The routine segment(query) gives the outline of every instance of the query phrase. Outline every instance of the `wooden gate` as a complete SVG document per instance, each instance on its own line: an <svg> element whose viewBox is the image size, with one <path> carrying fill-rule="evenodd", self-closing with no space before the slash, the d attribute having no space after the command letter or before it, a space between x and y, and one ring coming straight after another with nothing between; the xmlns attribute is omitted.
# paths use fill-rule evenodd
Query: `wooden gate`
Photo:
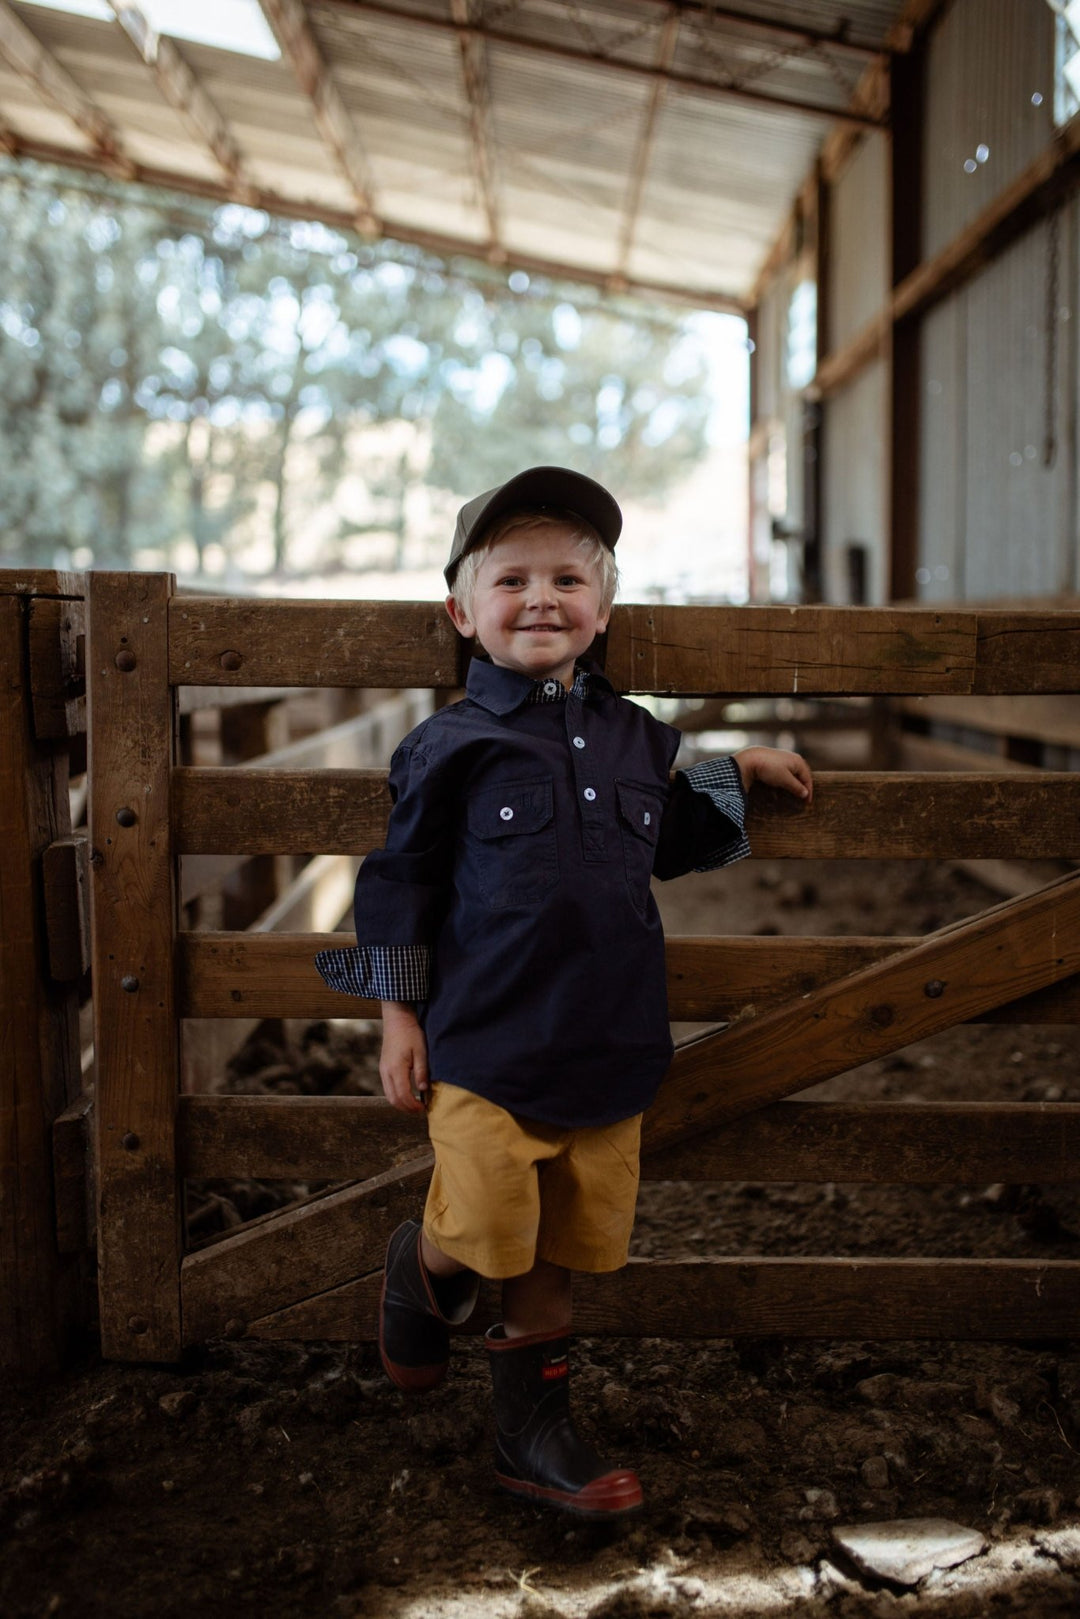
<svg viewBox="0 0 1080 1619"><path fill-rule="evenodd" d="M430 1162L421 1126L379 1099L181 1096L179 1036L182 1018L378 1016L378 1004L336 996L317 978L313 955L343 936L180 932L177 925L176 864L184 855L360 852L382 842L388 808L383 772L177 768L175 694L182 685L459 686L468 653L437 605L228 600L182 596L166 575L97 574L91 578L88 671L97 1094L95 1111L101 1325L107 1357L160 1360L212 1335L361 1339L373 1336L382 1253L392 1227L418 1208ZM1080 874L922 939L717 938L668 940L669 999L675 1020L727 1020L730 1027L681 1049L647 1124L643 1174L662 1179L952 1182L1070 1180L1080 1145L1080 1104L793 1103L780 1098L961 1021L1076 1022L1080 1007ZM1052 693L1080 691L1080 614L1071 611L625 607L614 610L606 666L618 689L635 693L793 696ZM1069 1262L923 1259L703 1259L635 1262L617 1276L580 1279L576 1317L582 1331L641 1335L1038 1338L1073 1333L1080 1304L1080 1265ZM975 774L822 773L812 807L752 797L749 830L756 857L1080 858L1080 776L1018 772ZM185 1254L180 1236L183 1178L249 1177L349 1182Z"/></svg>

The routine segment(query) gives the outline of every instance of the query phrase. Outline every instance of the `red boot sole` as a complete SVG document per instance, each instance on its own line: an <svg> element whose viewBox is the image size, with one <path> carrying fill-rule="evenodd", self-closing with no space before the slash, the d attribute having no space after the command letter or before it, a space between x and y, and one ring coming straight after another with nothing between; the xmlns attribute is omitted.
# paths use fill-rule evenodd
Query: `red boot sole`
<svg viewBox="0 0 1080 1619"><path fill-rule="evenodd" d="M521 1498L552 1506L575 1515L591 1518L612 1518L640 1510L644 1501L640 1482L635 1474L621 1471L602 1476L577 1492L563 1491L517 1479L496 1471L496 1481L504 1491Z"/></svg>

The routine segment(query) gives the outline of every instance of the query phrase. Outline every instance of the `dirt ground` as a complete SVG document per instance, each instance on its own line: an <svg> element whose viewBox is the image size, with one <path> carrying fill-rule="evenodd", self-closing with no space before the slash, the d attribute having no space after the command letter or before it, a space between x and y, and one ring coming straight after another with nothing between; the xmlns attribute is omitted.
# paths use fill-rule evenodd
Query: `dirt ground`
<svg viewBox="0 0 1080 1619"><path fill-rule="evenodd" d="M918 1343L583 1341L576 1348L574 1399L582 1423L609 1457L638 1467L647 1497L642 1515L618 1525L586 1525L502 1499L491 1480L486 1366L479 1342L459 1340L448 1383L424 1399L402 1397L384 1380L371 1345L211 1343L175 1367L103 1365L91 1345L64 1377L0 1397L0 1613L7 1619L265 1614L281 1619L383 1615L415 1619L626 1619L690 1615L901 1616L1015 1615L1043 1619L1080 1613L1080 1335L1075 1343L1000 1345ZM1080 1198L1061 1187L880 1188L851 1185L655 1185L643 1187L634 1251L676 1257L713 1253L1080 1257ZM951 867L853 862L810 867L753 863L661 889L668 932L919 933L983 908L997 898ZM981 1026L955 1030L818 1088L833 1097L1080 1100L1080 1030ZM947 1518L985 1536L984 1552L909 1589L858 1572L833 1541L838 1526L910 1518ZM270 1027L233 1083L243 1089L360 1091L371 1087L374 1030L321 1024L298 1040ZM297 1194L298 1188L215 1185L191 1197L195 1238Z"/></svg>

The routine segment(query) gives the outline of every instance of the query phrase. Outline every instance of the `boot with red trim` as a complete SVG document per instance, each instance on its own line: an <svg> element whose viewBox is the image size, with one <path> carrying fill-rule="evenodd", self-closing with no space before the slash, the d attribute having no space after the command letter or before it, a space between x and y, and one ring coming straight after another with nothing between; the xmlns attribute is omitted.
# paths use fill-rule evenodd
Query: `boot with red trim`
<svg viewBox="0 0 1080 1619"><path fill-rule="evenodd" d="M641 1508L642 1492L637 1474L625 1469L614 1469L600 1459L578 1434L570 1417L568 1343L566 1334L537 1334L507 1339L501 1326L490 1329L486 1337L492 1375L496 1421L496 1478L500 1486L510 1493L584 1517L613 1518Z"/></svg>
<svg viewBox="0 0 1080 1619"><path fill-rule="evenodd" d="M422 1226L418 1220L408 1220L395 1230L388 1243L379 1315L379 1351L383 1366L392 1383L406 1392L426 1392L442 1382L447 1372L450 1349L450 1328L465 1323L475 1307L479 1289L479 1276L467 1269L447 1278L434 1277L424 1264L420 1249Z"/></svg>

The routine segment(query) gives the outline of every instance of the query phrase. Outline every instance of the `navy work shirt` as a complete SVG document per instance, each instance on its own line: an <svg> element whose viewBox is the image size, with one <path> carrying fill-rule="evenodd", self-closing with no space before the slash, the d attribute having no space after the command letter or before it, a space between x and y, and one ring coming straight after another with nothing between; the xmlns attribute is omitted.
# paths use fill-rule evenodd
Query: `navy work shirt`
<svg viewBox="0 0 1080 1619"><path fill-rule="evenodd" d="M579 666L572 690L473 659L465 698L424 720L396 749L388 778L393 803L385 849L368 854L358 874L355 896L357 948L320 953L316 963L328 984L347 993L420 1003L432 1078L470 1089L524 1118L570 1127L607 1124L640 1112L651 1103L671 1058L663 933L649 881L727 864L749 852L743 828L745 801L737 766L728 757L670 775L681 734L617 693L595 666Z"/></svg>

